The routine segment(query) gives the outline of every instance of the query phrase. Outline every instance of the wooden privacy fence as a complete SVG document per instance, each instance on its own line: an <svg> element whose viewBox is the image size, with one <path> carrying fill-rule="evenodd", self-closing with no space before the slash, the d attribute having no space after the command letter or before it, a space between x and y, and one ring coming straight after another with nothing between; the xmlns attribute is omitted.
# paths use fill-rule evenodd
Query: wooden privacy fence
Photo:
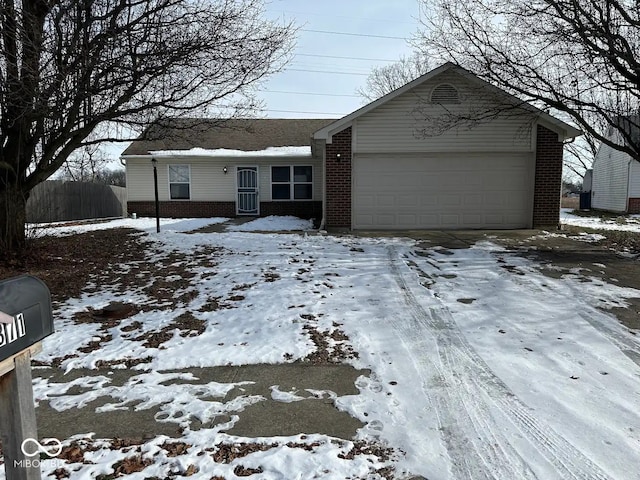
<svg viewBox="0 0 640 480"><path fill-rule="evenodd" d="M67 221L95 218L118 217L126 216L126 188L94 183L56 180L50 180L37 185L32 191L26 206L27 222L32 223Z"/></svg>

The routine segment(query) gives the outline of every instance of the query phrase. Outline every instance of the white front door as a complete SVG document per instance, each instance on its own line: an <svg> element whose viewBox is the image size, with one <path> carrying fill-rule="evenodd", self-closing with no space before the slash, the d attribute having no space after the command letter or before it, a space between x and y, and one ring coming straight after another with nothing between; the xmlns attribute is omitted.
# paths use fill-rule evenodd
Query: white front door
<svg viewBox="0 0 640 480"><path fill-rule="evenodd" d="M237 167L237 215L259 215L259 207L258 174L257 167Z"/></svg>

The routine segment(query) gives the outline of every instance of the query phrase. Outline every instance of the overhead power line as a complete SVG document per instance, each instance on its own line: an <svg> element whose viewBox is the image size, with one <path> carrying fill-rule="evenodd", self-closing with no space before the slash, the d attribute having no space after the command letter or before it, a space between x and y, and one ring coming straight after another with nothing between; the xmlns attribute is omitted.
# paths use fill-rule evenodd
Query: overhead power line
<svg viewBox="0 0 640 480"><path fill-rule="evenodd" d="M416 26L420 25L418 22L412 21L393 20L367 17L356 16L352 16L329 14L320 14L312 12L306 12L286 10L267 10L267 12L279 14L283 13L287 13L297 15L310 16L314 16L330 18L334 19L339 18L362 21L377 22L384 23L385 25L392 24L403 24Z"/></svg>
<svg viewBox="0 0 640 480"><path fill-rule="evenodd" d="M329 71L318 70L302 69L290 68L286 70L289 71L294 71L303 72L318 73L333 74L350 75L367 76L370 74L364 73L349 72Z"/></svg>
<svg viewBox="0 0 640 480"><path fill-rule="evenodd" d="M332 94L328 93L306 92L285 91L275 90L262 90L262 92L269 93L287 94L302 95L322 96L339 97L353 97L357 98L361 96L353 94Z"/></svg>
<svg viewBox="0 0 640 480"><path fill-rule="evenodd" d="M288 67L289 70L294 69L314 70L343 72L350 73L354 73L371 74L371 68L367 67L359 67L352 65L341 65L319 62L307 62L293 61Z"/></svg>
<svg viewBox="0 0 640 480"><path fill-rule="evenodd" d="M398 40L402 40L405 41L409 39L403 37L389 36L379 35L365 34L346 32L342 32L319 30L305 29L301 29L301 31L305 32L338 35L363 37L378 38Z"/></svg>
<svg viewBox="0 0 640 480"><path fill-rule="evenodd" d="M374 58L355 57L337 56L330 55L312 54L297 53L293 56L298 56L315 57L324 58L341 59L350 60L373 61L395 62L399 60L397 60Z"/></svg>

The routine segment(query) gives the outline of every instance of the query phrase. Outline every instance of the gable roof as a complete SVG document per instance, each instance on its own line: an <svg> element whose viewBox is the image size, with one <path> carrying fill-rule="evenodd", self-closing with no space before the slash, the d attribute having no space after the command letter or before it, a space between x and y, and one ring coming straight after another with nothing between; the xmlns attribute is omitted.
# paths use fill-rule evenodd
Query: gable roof
<svg viewBox="0 0 640 480"><path fill-rule="evenodd" d="M621 116L616 119L616 123L618 128L625 136L624 140L625 144L629 145L633 148L640 144L640 115L631 115L627 116Z"/></svg>
<svg viewBox="0 0 640 480"><path fill-rule="evenodd" d="M355 119L367 113L429 80L447 71L454 71L462 75L466 78L494 92L512 99L518 103L522 103L521 107L537 114L547 127L556 132L563 140L576 137L582 134L580 130L552 116L497 87L481 79L474 74L455 64L448 62L428 72L399 88L385 95L342 118L322 128L314 133L314 139L326 139L330 144L332 135L350 126Z"/></svg>
<svg viewBox="0 0 640 480"><path fill-rule="evenodd" d="M148 155L150 151L179 150L189 150L193 148L200 148L209 150L218 149L226 149L246 151L255 151L264 150L270 147L293 146L310 146L313 132L334 121L334 119L235 119L229 120L215 119L176 118L164 120L153 124L123 152L122 156L137 155Z"/></svg>

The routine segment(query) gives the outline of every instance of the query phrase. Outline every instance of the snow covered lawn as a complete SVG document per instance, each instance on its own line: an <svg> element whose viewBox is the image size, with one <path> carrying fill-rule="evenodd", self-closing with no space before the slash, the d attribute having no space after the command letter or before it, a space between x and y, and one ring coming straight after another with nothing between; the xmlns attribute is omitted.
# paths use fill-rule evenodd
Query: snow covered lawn
<svg viewBox="0 0 640 480"><path fill-rule="evenodd" d="M109 478L124 471L130 479L177 478L230 479L248 475L268 479L346 478L511 479L640 479L640 341L605 310L640 295L640 291L600 280L583 271L566 271L552 277L544 274L544 267L486 240L465 249L448 250L401 238L365 238L299 233L253 233L249 223L242 230L222 233L185 233L206 223L201 220L166 222L160 235L143 219L76 227L74 231L125 225L140 229L151 244L147 260L163 263L169 259L189 276L167 274L163 280L173 297L155 296L145 273L134 264L120 265L123 275L140 276L140 288L123 290L118 282L88 285L83 294L56 307L56 333L46 340L40 362L57 364L66 371L103 365L137 370L125 387L113 387L108 376L87 376L64 384L33 377L36 402L48 401L59 410L78 408L99 397L113 397L104 409L161 407L162 420L181 424L184 436L176 441L160 436L135 446L90 438L87 431L63 440L68 479ZM342 360L372 373L355 381L360 394L340 396L327 392L271 390L273 400L293 403L318 394L365 424L350 442L304 431L294 437L242 438L226 434L245 407L266 400L257 395L224 396L241 384L172 385L172 381L192 379L185 374L158 371L193 367L305 361L319 349L318 334L330 361ZM99 311L114 301L137 306L133 315L113 325L77 321L89 311ZM190 429L193 417L207 424L207 428ZM288 223L286 229L307 230L309 225ZM43 472L51 475L56 465L43 463ZM262 223L255 230L271 230Z"/></svg>

